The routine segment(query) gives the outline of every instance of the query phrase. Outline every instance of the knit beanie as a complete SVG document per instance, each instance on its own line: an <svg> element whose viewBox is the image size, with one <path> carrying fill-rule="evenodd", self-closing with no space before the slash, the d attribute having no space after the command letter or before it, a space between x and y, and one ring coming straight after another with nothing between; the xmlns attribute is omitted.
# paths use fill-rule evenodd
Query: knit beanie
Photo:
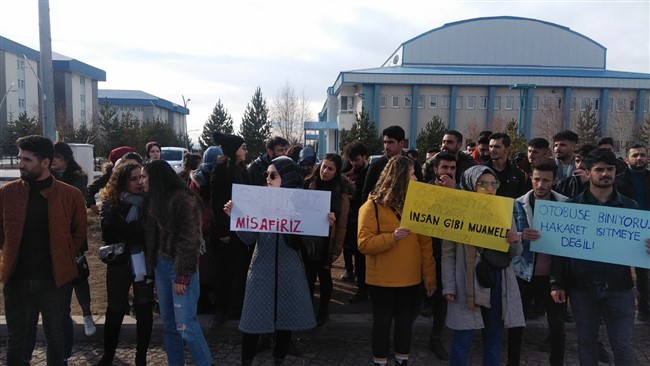
<svg viewBox="0 0 650 366"><path fill-rule="evenodd" d="M234 159L236 151L245 143L243 138L239 136L235 135L229 135L223 134L219 132L214 132L213 139L216 144L220 145L223 150L224 155Z"/></svg>
<svg viewBox="0 0 650 366"><path fill-rule="evenodd" d="M130 152L136 152L136 149L128 146L120 146L110 151L109 155L109 159L112 164L115 164L115 162L126 154Z"/></svg>
<svg viewBox="0 0 650 366"><path fill-rule="evenodd" d="M282 180L281 187L286 188L302 188L303 182L303 178L300 167L290 158L286 156L281 156L272 160L270 164L274 165L280 176Z"/></svg>
<svg viewBox="0 0 650 366"><path fill-rule="evenodd" d="M298 161L298 165L300 165L304 162L306 162L310 164L310 165L314 165L316 162L316 154L312 148L310 147L306 147L301 150Z"/></svg>

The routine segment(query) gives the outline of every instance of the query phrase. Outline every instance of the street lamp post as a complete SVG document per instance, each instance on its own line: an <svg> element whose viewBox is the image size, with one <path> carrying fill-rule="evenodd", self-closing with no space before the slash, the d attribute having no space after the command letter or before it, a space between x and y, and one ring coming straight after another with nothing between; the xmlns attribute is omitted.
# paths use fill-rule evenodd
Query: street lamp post
<svg viewBox="0 0 650 366"><path fill-rule="evenodd" d="M13 90L12 90L15 84L15 82L12 82L12 83L0 102L0 109L1 109L4 103L6 98L10 92L15 91Z"/></svg>
<svg viewBox="0 0 650 366"><path fill-rule="evenodd" d="M527 95L529 89L535 89L537 84L514 84L509 86L509 89L514 90L519 90L520 97L519 98L519 104L518 129L517 133L519 137L522 132L523 125L522 116L524 105Z"/></svg>

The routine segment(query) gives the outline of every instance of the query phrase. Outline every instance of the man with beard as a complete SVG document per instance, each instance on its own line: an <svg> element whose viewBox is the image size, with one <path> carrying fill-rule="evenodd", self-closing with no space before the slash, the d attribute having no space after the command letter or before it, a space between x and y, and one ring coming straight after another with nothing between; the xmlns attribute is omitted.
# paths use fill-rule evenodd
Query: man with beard
<svg viewBox="0 0 650 366"><path fill-rule="evenodd" d="M2 253L0 263L0 280L4 285L4 296L8 338L8 346L5 363L10 366L22 365L26 338L29 327L30 317L33 308L40 310L47 344L47 365L64 365L64 340L63 321L70 281L78 276L77 266L73 259L86 239L87 221L83 196L78 189L54 179L49 170L54 154L53 141L40 136L26 136L17 140L20 178L0 187L0 249Z"/></svg>
<svg viewBox="0 0 650 366"><path fill-rule="evenodd" d="M455 181L459 184L462 173L470 167L476 165L475 160L469 155L462 151L462 147L463 135L459 132L455 130L448 130L443 137L441 145L441 152L447 152L456 156L456 166Z"/></svg>
<svg viewBox="0 0 650 366"><path fill-rule="evenodd" d="M567 177L571 176L576 167L574 156L574 150L579 140L578 136L574 131L566 130L557 133L553 137L554 150L556 162L558 166L558 173L556 179L558 183Z"/></svg>
<svg viewBox="0 0 650 366"><path fill-rule="evenodd" d="M635 200L641 210L650 210L650 172L647 168L648 164L648 159L646 147L639 144L635 144L629 148L625 157L625 161L628 165L624 172L616 176L615 183L616 189L622 194ZM650 287L648 269L642 268L635 268L636 278L636 286L638 293L637 304L638 316L639 320L646 322L650 322Z"/></svg>
<svg viewBox="0 0 650 366"><path fill-rule="evenodd" d="M633 284L630 266L573 258L554 256L551 263L551 294L555 303L565 303L568 294L577 331L579 360L581 365L598 365L598 335L601 316L604 320L616 364L635 365L635 353L631 345L634 326L634 298L632 290ZM636 202L618 192L614 187L616 156L608 149L595 149L584 160L589 182L587 189L567 202L634 209L638 209ZM646 240L646 247L650 241Z"/></svg>
<svg viewBox="0 0 650 366"><path fill-rule="evenodd" d="M526 159L522 159L518 166L525 173L528 178L532 175L532 171L536 161L547 158L548 156L550 144L546 139L541 137L537 137L530 140L527 145L527 150Z"/></svg>
<svg viewBox="0 0 650 366"><path fill-rule="evenodd" d="M448 360L449 356L442 341L442 337L447 310L446 301L442 295L442 284L441 265L436 265L437 290L430 299L433 311L432 312L433 318L431 332L428 347L435 355L440 360ZM456 188L456 182L455 178L456 170L456 155L448 152L441 152L436 154L433 160L433 171L435 176L429 183L435 185L451 188ZM436 263L442 264L441 247L442 241L440 238L432 237L433 254Z"/></svg>
<svg viewBox="0 0 650 366"><path fill-rule="evenodd" d="M400 156L405 155L403 149L405 146L405 132L402 127L394 125L388 127L382 131L384 150L384 155L372 162L369 167L364 184L362 194L362 203L366 201L369 195L375 187L381 173L388 162L388 160L394 156ZM423 181L422 173L420 169L415 169L415 174L418 181Z"/></svg>
<svg viewBox="0 0 650 366"><path fill-rule="evenodd" d="M531 241L538 240L542 235L533 227L533 213L536 202L540 200L547 200L563 202L568 198L552 190L553 184L557 170L557 165L553 159L545 158L535 160L531 177L532 189L522 196L516 199L513 214L517 228L521 236L523 247L522 254L513 258L512 263L521 295L523 308L527 318L530 318L533 299L539 299L546 312L550 333L550 366L564 365L565 341L565 332L564 327L566 308L566 303L555 303L550 294L549 279L551 259L551 255L542 253L536 253L530 250ZM518 366L520 362L523 327L508 328L508 366Z"/></svg>
<svg viewBox="0 0 650 366"><path fill-rule="evenodd" d="M289 144L287 140L279 136L276 136L268 139L265 146L267 151L250 163L247 168L249 176L253 185L262 186L267 186L266 181L263 175L272 160L280 156L286 156Z"/></svg>
<svg viewBox="0 0 650 366"><path fill-rule="evenodd" d="M491 159L487 166L491 168L496 174L500 182L500 186L497 190L496 195L506 197L517 198L527 192L526 179L524 173L508 159L511 140L508 134L502 133L495 133L490 136L490 144L489 146Z"/></svg>

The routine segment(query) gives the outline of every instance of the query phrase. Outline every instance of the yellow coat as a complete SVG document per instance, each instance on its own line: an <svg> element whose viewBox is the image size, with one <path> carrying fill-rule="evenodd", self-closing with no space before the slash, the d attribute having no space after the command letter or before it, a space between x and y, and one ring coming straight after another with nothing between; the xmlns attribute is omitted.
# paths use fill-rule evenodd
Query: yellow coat
<svg viewBox="0 0 650 366"><path fill-rule="evenodd" d="M400 221L391 207L377 202L377 216L372 197L361 206L359 213L358 236L358 250L366 256L366 284L385 287L404 287L416 285L422 282L427 290L436 288L435 268L436 264L432 252L432 242L430 237L413 233L409 234L406 238L396 241L393 235L393 231L400 226Z"/></svg>

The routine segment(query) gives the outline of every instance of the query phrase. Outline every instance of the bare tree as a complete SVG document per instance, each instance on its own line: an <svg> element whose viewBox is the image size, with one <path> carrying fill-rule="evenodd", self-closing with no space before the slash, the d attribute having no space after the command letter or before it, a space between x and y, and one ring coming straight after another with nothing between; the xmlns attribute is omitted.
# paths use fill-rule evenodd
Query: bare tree
<svg viewBox="0 0 650 366"><path fill-rule="evenodd" d="M540 116L536 120L535 127L536 125L538 133L535 133L535 137L542 137L548 140L548 141L552 141L552 137L558 132L564 130L563 123L563 111L559 109L550 107L548 108L543 108L540 113Z"/></svg>
<svg viewBox="0 0 650 366"><path fill-rule="evenodd" d="M302 140L302 136L304 121L310 118L311 112L309 108L309 101L303 92L300 98L297 97L293 86L287 81L285 85L278 91L277 97L273 99L271 109L271 118L274 130L281 136L288 140L290 144L297 144Z"/></svg>
<svg viewBox="0 0 650 366"><path fill-rule="evenodd" d="M608 112L608 135L614 139L615 143L614 148L620 151L626 151L627 147L633 136L633 132L638 130L635 125L634 114L630 111L624 108L619 111L614 111L612 107L612 110Z"/></svg>
<svg viewBox="0 0 650 366"><path fill-rule="evenodd" d="M472 119L468 121L467 121L465 125L465 132L464 130L466 142L467 141L472 141L476 142L478 139L481 131L485 130L485 126L484 125L479 123L476 119Z"/></svg>

